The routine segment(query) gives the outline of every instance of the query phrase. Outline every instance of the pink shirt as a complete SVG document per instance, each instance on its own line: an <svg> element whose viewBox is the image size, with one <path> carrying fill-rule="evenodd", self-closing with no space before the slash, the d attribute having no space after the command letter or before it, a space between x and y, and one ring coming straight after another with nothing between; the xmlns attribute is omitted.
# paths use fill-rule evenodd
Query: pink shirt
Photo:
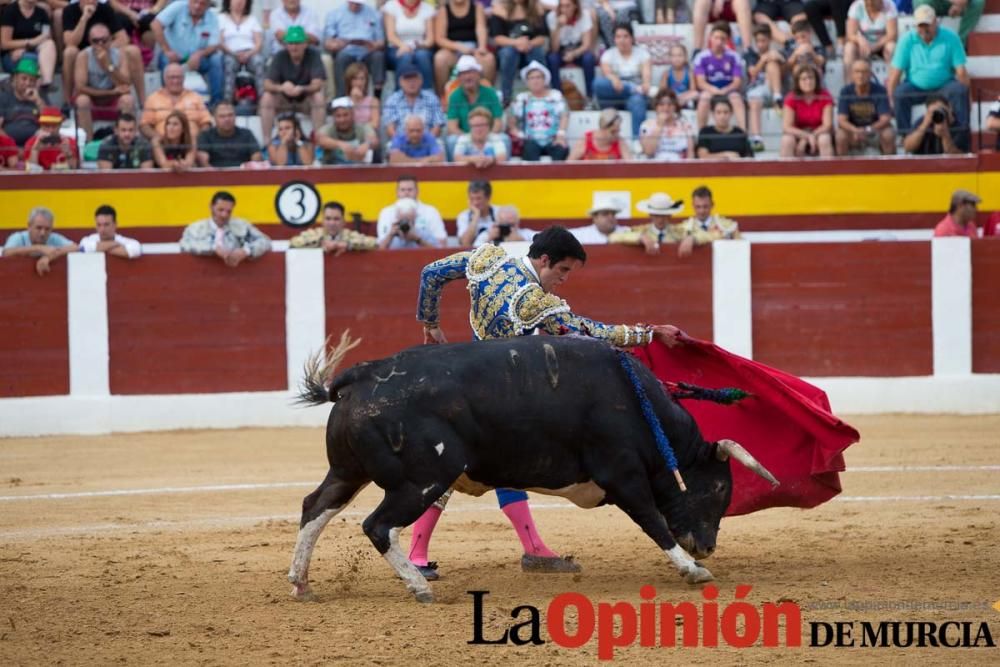
<svg viewBox="0 0 1000 667"><path fill-rule="evenodd" d="M963 229L953 220L950 213L936 225L934 232L934 237L965 236L972 238L978 238L978 230L975 222L970 221Z"/></svg>

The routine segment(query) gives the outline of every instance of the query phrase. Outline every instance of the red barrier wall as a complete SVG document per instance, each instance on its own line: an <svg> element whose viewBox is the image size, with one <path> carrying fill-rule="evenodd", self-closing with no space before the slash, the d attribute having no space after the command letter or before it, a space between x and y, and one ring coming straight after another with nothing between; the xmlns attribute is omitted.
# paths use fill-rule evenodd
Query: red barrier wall
<svg viewBox="0 0 1000 667"><path fill-rule="evenodd" d="M699 249L693 257L680 262L670 250L657 257L648 257L639 248L617 247L600 247L590 251L591 257L583 268L574 272L558 294L568 300L575 312L609 323L676 323L694 336L712 339L712 261L710 248ZM381 357L422 342L422 331L415 319L419 274L424 265L447 253L436 250L414 250L326 258L327 334L337 338L346 327L365 340L348 357L346 363ZM441 311L442 327L452 342L472 340L468 321L469 301L465 280L448 285L444 293Z"/></svg>
<svg viewBox="0 0 1000 667"><path fill-rule="evenodd" d="M971 243L972 277L972 370L977 373L1000 373L1000 240L991 239Z"/></svg>
<svg viewBox="0 0 1000 667"><path fill-rule="evenodd" d="M754 359L796 374L815 376L903 376L933 373L930 242L869 242L844 244L754 245L751 249Z"/></svg>
<svg viewBox="0 0 1000 667"><path fill-rule="evenodd" d="M108 306L110 361L110 389L113 394L185 393L280 390L287 387L285 332L285 255L271 252L260 259L229 268L217 258L182 255L153 255L129 262L108 256Z"/></svg>
<svg viewBox="0 0 1000 667"><path fill-rule="evenodd" d="M0 301L0 397L52 395L67 394L69 390L67 288L67 259L62 258L51 264L51 272L40 278L35 272L35 260L31 258L13 257L0 259L0 285L4 286Z"/></svg>

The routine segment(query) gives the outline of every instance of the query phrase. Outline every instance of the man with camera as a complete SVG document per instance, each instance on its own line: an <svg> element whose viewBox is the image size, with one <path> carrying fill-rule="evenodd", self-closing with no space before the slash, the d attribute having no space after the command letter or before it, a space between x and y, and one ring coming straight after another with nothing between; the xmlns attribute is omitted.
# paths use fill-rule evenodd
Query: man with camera
<svg viewBox="0 0 1000 667"><path fill-rule="evenodd" d="M439 230L434 221L418 214L418 202L411 198L401 198L394 205L395 217L385 230L380 220L378 235L380 249L391 249L429 247L443 247L446 233L442 224Z"/></svg>
<svg viewBox="0 0 1000 667"><path fill-rule="evenodd" d="M41 112L39 119L40 129L25 145L26 163L42 170L65 169L77 169L79 165L79 155L76 140L60 135L60 128L64 119L60 110L55 107L46 107Z"/></svg>
<svg viewBox="0 0 1000 667"><path fill-rule="evenodd" d="M947 100L939 95L928 98L927 111L917 122L917 126L904 139L903 146L907 153L915 155L924 155L961 154L970 152L970 134L967 126L963 126L957 118Z"/></svg>
<svg viewBox="0 0 1000 667"><path fill-rule="evenodd" d="M496 220L476 237L473 246L478 247L490 243L496 245L504 242L531 241L537 232L520 227L520 218L518 209L513 206L501 206L496 209Z"/></svg>

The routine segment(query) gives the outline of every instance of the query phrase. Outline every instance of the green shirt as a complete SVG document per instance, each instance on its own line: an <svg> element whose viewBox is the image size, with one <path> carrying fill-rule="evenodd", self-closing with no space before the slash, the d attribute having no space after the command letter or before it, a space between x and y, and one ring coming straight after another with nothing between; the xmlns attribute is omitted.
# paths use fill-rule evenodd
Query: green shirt
<svg viewBox="0 0 1000 667"><path fill-rule="evenodd" d="M892 61L892 66L904 72L908 81L921 90L933 90L941 87L954 78L956 68L966 64L966 55L960 39L952 30L938 25L937 33L929 45L924 42L915 29L902 35Z"/></svg>
<svg viewBox="0 0 1000 667"><path fill-rule="evenodd" d="M468 117L470 111L476 107L482 106L492 113L494 120L502 117L503 111L496 93L492 88L480 85L477 98L470 104L464 90L460 87L453 91L449 97L447 117L448 121L456 119L462 132L469 132Z"/></svg>

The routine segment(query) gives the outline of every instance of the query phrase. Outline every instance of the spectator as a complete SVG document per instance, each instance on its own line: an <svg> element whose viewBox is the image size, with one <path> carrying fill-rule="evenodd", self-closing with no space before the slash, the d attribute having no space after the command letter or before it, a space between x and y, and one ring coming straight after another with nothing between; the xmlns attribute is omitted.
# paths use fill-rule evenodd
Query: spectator
<svg viewBox="0 0 1000 667"><path fill-rule="evenodd" d="M286 113L278 116L277 127L277 134L272 141L268 152L269 162L274 166L307 166L312 165L315 159L315 149L312 143L303 133L300 123L294 113Z"/></svg>
<svg viewBox="0 0 1000 667"><path fill-rule="evenodd" d="M490 229L496 219L496 212L491 203L492 191L491 182L484 180L473 180L468 185L467 194L469 207L459 213L456 219L457 234L459 245L463 247L472 247L475 240Z"/></svg>
<svg viewBox="0 0 1000 667"><path fill-rule="evenodd" d="M670 63L669 67L664 71L659 84L660 89L669 88L675 93L680 108L694 107L700 94L695 88L695 83L688 57L687 48L680 41L671 46L669 51Z"/></svg>
<svg viewBox="0 0 1000 667"><path fill-rule="evenodd" d="M712 112L714 124L703 127L699 132L697 142L697 157L704 160L729 160L743 158L752 158L754 153L746 134L742 129L731 124L733 111L729 99L719 96L712 101Z"/></svg>
<svg viewBox="0 0 1000 667"><path fill-rule="evenodd" d="M86 236L80 241L79 248L81 252L101 252L118 257L128 259L134 259L140 257L142 253L141 246L137 240L123 236L117 233L117 221L115 209L108 205L101 205L96 210L94 214L96 233Z"/></svg>
<svg viewBox="0 0 1000 667"><path fill-rule="evenodd" d="M569 119L569 111L562 93L549 87L551 76L548 70L540 64L534 61L521 70L521 77L529 90L518 94L511 106L508 123L511 136L521 139L523 143L521 156L524 161L538 161L542 155L547 155L556 161L564 161L570 152L567 143L567 130Z"/></svg>
<svg viewBox="0 0 1000 667"><path fill-rule="evenodd" d="M971 238L979 238L978 229L976 225L977 213L977 206L982 201L975 193L960 189L953 192L948 213L934 228L934 237L964 236Z"/></svg>
<svg viewBox="0 0 1000 667"><path fill-rule="evenodd" d="M518 209L513 206L499 206L496 211L496 221L478 235L473 243L473 247L479 247L488 243L498 245L503 242L520 242L531 241L536 232L520 227L520 217Z"/></svg>
<svg viewBox="0 0 1000 667"><path fill-rule="evenodd" d="M40 206L32 209L28 217L27 230L11 233L6 240L2 253L4 258L23 256L36 258L35 269L39 276L49 273L52 262L78 249L77 245L64 236L54 231L54 214L50 209Z"/></svg>
<svg viewBox="0 0 1000 667"><path fill-rule="evenodd" d="M968 37L978 22L985 8L985 0L914 0L914 15L921 6L928 6L934 10L937 16L946 17L960 17L958 29L958 35L963 45L967 43Z"/></svg>
<svg viewBox="0 0 1000 667"><path fill-rule="evenodd" d="M419 0L389 0L382 7L386 40L388 45L387 54L389 68L397 72L398 78L401 66L411 66L416 68L421 75L423 87L428 90L433 90L433 59L435 20L436 12L433 5Z"/></svg>
<svg viewBox="0 0 1000 667"><path fill-rule="evenodd" d="M93 136L92 108L109 111L136 113L135 100L131 94L129 64L120 50L111 44L111 35L106 25L95 23L89 31L90 47L84 48L75 61L75 74L74 78L76 95L75 101L76 121L89 137Z"/></svg>
<svg viewBox="0 0 1000 667"><path fill-rule="evenodd" d="M492 114L484 108L479 107L472 110L469 114L469 132L459 137L454 148L454 162L461 164L468 164L480 169L488 168L498 163L506 161L508 156L506 146L500 135L490 132L493 125Z"/></svg>
<svg viewBox="0 0 1000 667"><path fill-rule="evenodd" d="M658 161L675 161L694 157L694 129L680 114L678 99L671 88L661 88L654 98L655 117L643 121L640 131L640 145L645 156Z"/></svg>
<svg viewBox="0 0 1000 667"><path fill-rule="evenodd" d="M158 168L175 172L184 172L195 166L197 155L197 148L190 130L190 125L182 111L171 111L164 123L164 129L162 134L158 134L151 140L154 162Z"/></svg>
<svg viewBox="0 0 1000 667"><path fill-rule="evenodd" d="M422 117L414 114L407 117L404 122L404 131L396 134L390 145L389 164L411 164L415 165L444 162L444 152L437 140L431 133L427 131Z"/></svg>
<svg viewBox="0 0 1000 667"><path fill-rule="evenodd" d="M60 135L60 129L64 119L60 110L56 107L45 107L41 112L39 119L40 128L36 134L28 140L24 147L25 160L28 165L33 165L45 171L79 168L79 154L76 140Z"/></svg>
<svg viewBox="0 0 1000 667"><path fill-rule="evenodd" d="M651 58L644 46L636 46L633 31L630 24L616 26L614 34L615 47L603 52L600 61L601 74L594 81L594 91L598 104L601 108L625 106L632 116L632 129L633 137L637 136L642 122L645 118L648 106L647 96L651 86Z"/></svg>
<svg viewBox="0 0 1000 667"><path fill-rule="evenodd" d="M143 135L150 139L157 135L163 133L165 120L174 111L181 111L186 117L190 125L189 129L192 136L197 136L200 130L210 126L212 118L202 98L198 93L184 88L185 73L183 67L177 63L171 63L163 69L163 87L151 94L146 100L140 126Z"/></svg>
<svg viewBox="0 0 1000 667"><path fill-rule="evenodd" d="M989 112L987 119L986 130L990 132L997 133L996 144L995 150L1000 152L1000 100L997 100Z"/></svg>
<svg viewBox="0 0 1000 667"><path fill-rule="evenodd" d="M136 117L128 112L119 115L114 124L114 133L103 141L100 145L97 158L98 168L102 170L123 169L151 169L153 165L153 159L152 148L148 141L138 132Z"/></svg>
<svg viewBox="0 0 1000 667"><path fill-rule="evenodd" d="M167 4L167 0L116 0L114 7L118 15L120 24L125 30L131 42L139 47L141 56L144 63L152 59L153 53L156 46L155 36L151 29L151 25L158 12ZM57 6L60 0L56 0Z"/></svg>
<svg viewBox="0 0 1000 667"><path fill-rule="evenodd" d="M253 133L248 129L236 126L236 115L234 105L229 102L220 102L214 109L215 126L203 130L196 139L198 166L225 168L242 166L244 163L262 161L260 147Z"/></svg>
<svg viewBox="0 0 1000 667"><path fill-rule="evenodd" d="M878 147L882 155L894 155L896 151L896 135L891 123L892 117L887 92L884 87L872 79L872 70L870 62L862 57L855 60L852 64L850 72L852 83L844 86L838 97L838 112L836 136L836 146L838 155L848 155L857 148Z"/></svg>
<svg viewBox="0 0 1000 667"><path fill-rule="evenodd" d="M400 129L405 118L411 115L416 115L421 117L427 130L435 137L439 137L446 123L446 119L441 107L440 99L432 92L423 87L422 75L415 65L401 64L397 70L397 84L399 88L390 95L384 105L383 121L386 134L390 139L394 138Z"/></svg>
<svg viewBox="0 0 1000 667"><path fill-rule="evenodd" d="M830 157L834 156L832 135L833 127L833 101L827 90L819 88L819 77L816 71L810 67L802 67L795 71L793 90L784 100L783 133L781 144L781 157L821 156Z"/></svg>
<svg viewBox="0 0 1000 667"><path fill-rule="evenodd" d="M927 99L926 113L916 121L916 127L904 137L903 147L906 152L916 155L937 155L948 154L953 155L971 152L971 139L968 126L963 126L956 117L946 98L936 95Z"/></svg>
<svg viewBox="0 0 1000 667"><path fill-rule="evenodd" d="M245 260L258 258L272 249L270 239L245 219L231 217L237 201L228 191L218 191L212 197L209 218L197 221L187 226L180 241L181 252L199 255L215 255L231 267L235 267Z"/></svg>
<svg viewBox="0 0 1000 667"><path fill-rule="evenodd" d="M264 32L256 17L252 15L252 0L222 0L222 11L218 19L221 33L220 40L220 48L223 56L224 72L223 100L234 101L236 97L236 74L243 69L253 77L256 91L252 101L256 101L256 96L263 88L265 58L263 54Z"/></svg>
<svg viewBox="0 0 1000 667"><path fill-rule="evenodd" d="M271 60L260 105L262 136L271 136L273 121L276 112L309 113L314 129L323 125L326 116L323 89L326 74L319 53L315 50L307 47L307 37L302 27L293 25L288 28L284 36L285 49L275 54Z"/></svg>
<svg viewBox="0 0 1000 667"><path fill-rule="evenodd" d="M294 26L302 28L306 41L307 46L319 47L321 43L323 34L323 24L322 17L308 7L302 5L300 0L281 0L281 5L271 12L269 19L270 28L273 32L274 42L272 49L274 55L285 48L285 39L287 31Z"/></svg>
<svg viewBox="0 0 1000 667"><path fill-rule="evenodd" d="M804 9L809 23L824 49L825 55L832 59L836 56L837 51L826 27L825 21L827 17L831 18L835 26L837 42L843 47L845 46L845 37L849 41L849 30L846 25L851 4L851 0L805 0ZM883 0L874 0L879 3ZM891 4L893 0L888 0Z"/></svg>
<svg viewBox="0 0 1000 667"><path fill-rule="evenodd" d="M584 227L577 227L569 230L581 244L608 244L611 235L628 231L628 228L618 224L616 214L622 210L617 202L610 198L598 195L594 199L592 206L587 215L592 218L592 224Z"/></svg>
<svg viewBox="0 0 1000 667"><path fill-rule="evenodd" d="M0 119L2 119L3 132L13 140L17 146L22 147L39 129L39 118L42 104L38 89L38 63L36 59L22 57L14 68L11 92L0 92Z"/></svg>
<svg viewBox="0 0 1000 667"><path fill-rule="evenodd" d="M679 240L678 256L682 258L689 256L695 246L705 245L719 239L737 239L741 237L736 221L713 214L714 203L711 190L705 186L700 186L692 192L692 205L695 215L673 227L674 236Z"/></svg>
<svg viewBox="0 0 1000 667"><path fill-rule="evenodd" d="M753 22L750 0L694 0L691 11L693 27L693 47L696 52L704 47L706 27L710 22L725 21L731 23L735 21L738 25L741 41L745 47L752 43L752 37L751 33Z"/></svg>
<svg viewBox="0 0 1000 667"><path fill-rule="evenodd" d="M546 62L545 47L549 35L543 8L536 0L503 0L492 6L492 14L489 20L489 32L496 47L500 73L502 98L507 105L513 97L513 83L518 71L532 61L542 63Z"/></svg>
<svg viewBox="0 0 1000 667"><path fill-rule="evenodd" d="M753 30L754 47L746 51L744 58L747 70L748 86L746 93L749 107L749 126L751 145L755 152L764 151L762 132L762 113L765 106L774 105L780 107L782 103L782 68L784 58L779 51L771 46L771 31L766 25L757 25Z"/></svg>
<svg viewBox="0 0 1000 667"><path fill-rule="evenodd" d="M3 116L0 112L0 171L16 169L20 156L20 150L14 140L3 131Z"/></svg>
<svg viewBox="0 0 1000 667"><path fill-rule="evenodd" d="M111 4L97 0L78 0L69 4L62 9L63 77L63 96L67 101L75 96L73 88L75 70L75 60L80 51L89 46L89 32L94 24L100 23L106 26L111 33L113 45L120 49L128 63L129 74L140 104L145 98L144 67L140 50L129 42L129 37Z"/></svg>
<svg viewBox="0 0 1000 667"><path fill-rule="evenodd" d="M324 48L334 56L334 69L335 89L338 95L344 96L349 92L344 74L348 65L354 62L364 61L371 73L374 83L374 96L380 99L385 77L385 61L384 57L385 37L381 17L376 9L359 0L348 0L327 13L324 30Z"/></svg>
<svg viewBox="0 0 1000 667"><path fill-rule="evenodd" d="M641 22L641 17L637 0L595 0L593 4L597 20L597 33L603 42L606 48L611 48L616 44L615 33L619 25L627 25L631 26L633 22Z"/></svg>
<svg viewBox="0 0 1000 667"><path fill-rule="evenodd" d="M627 141L623 141L620 135L621 117L618 111L614 109L604 109L599 117L597 130L587 131L584 135L573 147L568 156L567 160L632 160L632 154Z"/></svg>
<svg viewBox="0 0 1000 667"><path fill-rule="evenodd" d="M709 48L702 51L694 58L693 71L699 94L699 100L697 108L697 122L699 127L704 127L707 123L712 98L723 96L728 98L735 112L738 127L746 128L746 110L741 93L744 79L742 61L736 52L728 48L727 44L730 38L729 23L717 22L712 27L709 39Z"/></svg>
<svg viewBox="0 0 1000 667"><path fill-rule="evenodd" d="M887 62L891 62L894 54L898 37L898 22L896 4L891 0L854 0L849 9L847 23L847 36L844 52L844 70L850 71L851 64L858 58L871 58L877 55Z"/></svg>
<svg viewBox="0 0 1000 667"><path fill-rule="evenodd" d="M941 95L947 99L960 126L968 128L969 122L969 75L965 66L966 54L961 42L957 35L949 29L938 25L934 10L928 5L921 5L913 12L918 26L902 36L893 57L886 86L888 92L894 103L897 129L900 134L907 134L911 127L911 111L913 106L924 102L932 95ZM904 73L906 80L900 83Z"/></svg>
<svg viewBox="0 0 1000 667"><path fill-rule="evenodd" d="M353 104L349 97L340 97L333 100L330 104L333 122L325 125L315 134L318 147L323 150L322 165L371 163L372 159L370 154L376 142L374 131L360 124L355 121Z"/></svg>
<svg viewBox="0 0 1000 667"><path fill-rule="evenodd" d="M582 9L580 0L558 0L557 8L546 15L546 23L550 38L550 51L547 56L547 64L557 90L562 91L561 67L568 65L579 65L583 71L587 98L592 98L596 63L594 51L594 15L591 9Z"/></svg>
<svg viewBox="0 0 1000 667"><path fill-rule="evenodd" d="M333 201L325 204L323 208L322 224L305 231L292 238L288 244L293 248L322 248L324 253L331 253L335 258L347 252L375 250L378 246L376 238L344 227L344 207L340 202Z"/></svg>
<svg viewBox="0 0 1000 667"><path fill-rule="evenodd" d="M5 71L13 71L20 60L27 54L33 54L38 62L41 78L40 85L44 93L53 82L57 58L56 46L51 31L49 14L38 4L37 0L15 0L0 9L0 61Z"/></svg>
<svg viewBox="0 0 1000 667"><path fill-rule="evenodd" d="M380 104L378 98L368 93L369 87L369 73L363 62L356 62L350 64L345 71L345 79L348 89L346 96L350 98L354 106L355 122L362 125L366 125L377 132L380 125Z"/></svg>
<svg viewBox="0 0 1000 667"><path fill-rule="evenodd" d="M808 21L804 5L798 0L758 0L754 6L753 19L755 23L770 26L773 38L780 43L784 43L791 39L790 35L781 30L776 21L783 19L791 25L801 21Z"/></svg>
<svg viewBox="0 0 1000 667"><path fill-rule="evenodd" d="M447 111L448 131L451 136L469 132L469 112L475 107L484 107L491 113L494 119L493 132L502 131L502 119L503 111L496 93L492 88L482 85L480 78L482 67L472 55L464 55L459 59L456 69L460 86L452 92L448 99Z"/></svg>
<svg viewBox="0 0 1000 667"><path fill-rule="evenodd" d="M488 46L488 33L485 10L482 5L471 0L443 0L443 6L438 11L435 20L435 42L438 48L434 55L435 84L439 94L443 94L454 67L465 55L472 57L479 65L479 72L483 72L488 80L493 81L496 74L496 61Z"/></svg>
<svg viewBox="0 0 1000 667"><path fill-rule="evenodd" d="M424 219L419 216L417 210L418 206L416 201L408 198L398 199L394 206L395 217L384 234L379 229L379 238L378 242L381 249L392 249L426 247L442 247L443 243L433 227Z"/></svg>
<svg viewBox="0 0 1000 667"><path fill-rule="evenodd" d="M826 64L826 57L815 49L811 27L807 21L800 20L792 23L791 28L793 39L787 46L786 51L786 73L792 75L797 68L806 66L814 68L817 72L823 72Z"/></svg>
<svg viewBox="0 0 1000 667"><path fill-rule="evenodd" d="M179 0L170 4L158 13L151 27L161 51L159 64L161 68L170 63L183 63L188 71L197 72L207 77L210 94L210 104L215 104L222 99L224 83L224 66L220 44L221 34L218 14L210 5L209 0Z"/></svg>
<svg viewBox="0 0 1000 667"><path fill-rule="evenodd" d="M404 175L397 179L396 191L397 201L381 210L377 222L377 234L380 247L393 249L423 245L434 247L444 247L447 237L447 233L439 212L431 206L418 201L419 191L416 177ZM410 206L409 202L415 203L415 217L408 212L402 217L411 222L410 227L400 226L401 219L397 205L402 204L403 211L409 211Z"/></svg>
<svg viewBox="0 0 1000 667"><path fill-rule="evenodd" d="M675 202L670 195L658 192L651 195L648 199L638 202L636 208L641 212L650 215L650 223L643 225L635 226L624 232L613 234L609 240L613 243L632 245L642 245L648 255L658 255L661 250L661 244L675 242L673 227L670 223L671 216L683 209L683 203L679 201Z"/></svg>

